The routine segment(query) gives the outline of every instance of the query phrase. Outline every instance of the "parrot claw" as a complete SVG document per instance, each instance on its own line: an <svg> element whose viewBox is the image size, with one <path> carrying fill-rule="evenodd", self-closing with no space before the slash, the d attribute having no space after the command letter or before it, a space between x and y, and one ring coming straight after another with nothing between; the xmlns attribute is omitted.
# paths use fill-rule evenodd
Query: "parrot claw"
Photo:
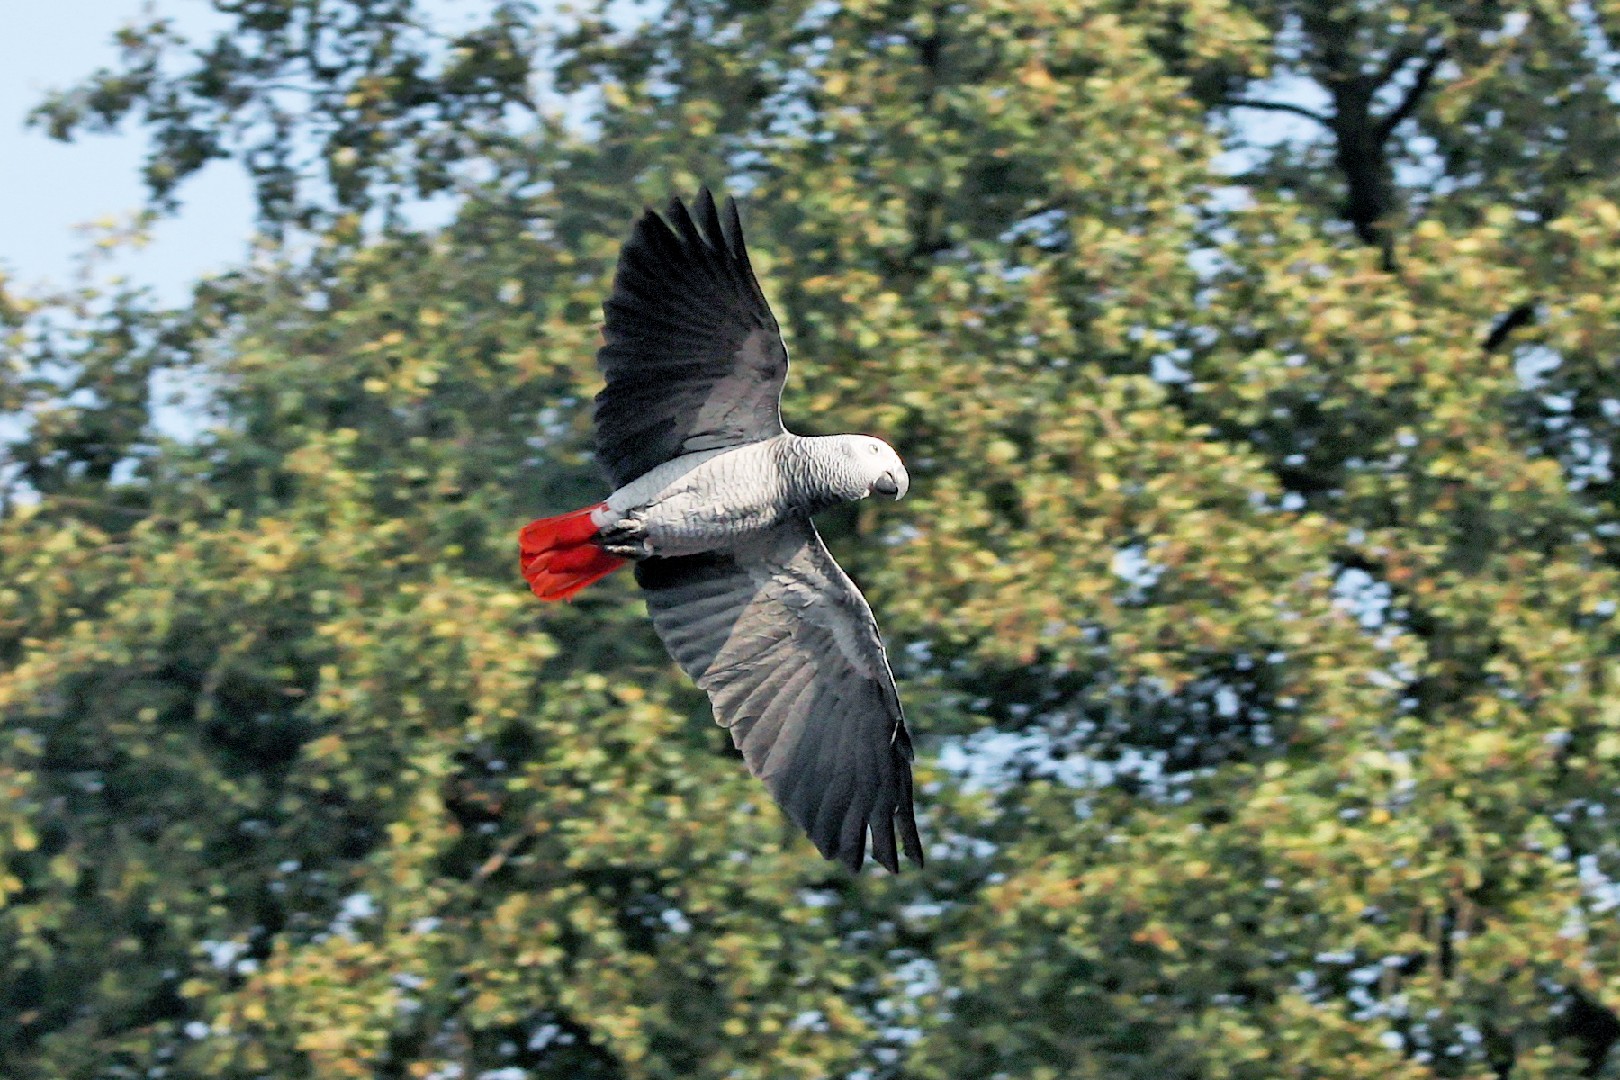
<svg viewBox="0 0 1620 1080"><path fill-rule="evenodd" d="M616 557L635 560L651 557L653 553L644 521L636 516L627 516L601 529L597 538L598 546L605 552Z"/></svg>

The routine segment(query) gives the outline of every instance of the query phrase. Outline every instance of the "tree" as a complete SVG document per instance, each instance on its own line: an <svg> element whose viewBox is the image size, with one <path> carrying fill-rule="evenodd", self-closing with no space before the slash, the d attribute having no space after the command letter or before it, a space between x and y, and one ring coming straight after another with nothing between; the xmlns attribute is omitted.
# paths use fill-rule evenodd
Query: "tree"
<svg viewBox="0 0 1620 1080"><path fill-rule="evenodd" d="M199 144L256 169L281 258L202 287L186 312L146 311L137 298L86 298L77 317L8 294L6 408L35 418L14 442L30 491L0 518L0 957L0 1070L9 1075L398 1076L1279 1077L1604 1075L1620 991L1614 928L1616 490L1616 282L1612 10L1590 7L1173 2L669 3L653 19L492 6L488 25L442 47L411 3L223 4L232 32L190 54L156 30L132 31L130 66L53 100L42 115L63 136L134 113L154 130L156 197L174 197ZM517 524L600 492L584 448L598 302L632 211L704 181L743 194L752 248L796 360L784 412L802 430L868 428L898 445L915 479L904 504L823 523L887 628L920 744L927 872L856 880L822 864L769 807L654 640L626 582L603 584L564 611L527 603L511 546ZM218 427L178 441L153 428L147 377L155 367L209 386ZM445 230L413 230L405 204L450 182L460 209ZM1265 140L1254 110L1306 114L1300 137ZM265 146L320 156L327 174L265 167Z"/></svg>

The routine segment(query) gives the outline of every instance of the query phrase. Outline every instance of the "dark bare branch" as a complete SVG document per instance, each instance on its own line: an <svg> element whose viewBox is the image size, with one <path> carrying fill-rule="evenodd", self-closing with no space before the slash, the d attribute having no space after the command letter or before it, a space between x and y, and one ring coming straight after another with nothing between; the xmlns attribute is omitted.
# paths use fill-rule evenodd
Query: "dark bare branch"
<svg viewBox="0 0 1620 1080"><path fill-rule="evenodd" d="M1314 121L1325 126L1331 126L1331 118L1306 107L1286 102L1237 98L1228 100L1223 104L1229 108L1241 108L1291 113Z"/></svg>
<svg viewBox="0 0 1620 1080"><path fill-rule="evenodd" d="M1535 307L1532 301L1520 304L1496 321L1482 345L1483 350L1487 353L1495 352L1505 344L1514 331L1531 324L1535 321Z"/></svg>
<svg viewBox="0 0 1620 1080"><path fill-rule="evenodd" d="M1382 87L1391 80L1413 59L1420 55L1422 50L1416 36L1410 36L1391 48L1374 81L1374 85Z"/></svg>
<svg viewBox="0 0 1620 1080"><path fill-rule="evenodd" d="M1447 54L1446 44L1442 43L1431 48L1418 72L1414 81L1399 104L1380 121L1378 129L1379 142L1385 141L1402 122L1411 116L1432 82L1434 76Z"/></svg>

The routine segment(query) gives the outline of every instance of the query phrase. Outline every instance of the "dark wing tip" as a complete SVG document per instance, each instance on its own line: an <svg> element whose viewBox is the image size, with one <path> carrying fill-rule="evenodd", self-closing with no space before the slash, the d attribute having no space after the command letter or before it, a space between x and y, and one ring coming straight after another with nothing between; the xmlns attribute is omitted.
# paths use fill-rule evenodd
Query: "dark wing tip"
<svg viewBox="0 0 1620 1080"><path fill-rule="evenodd" d="M896 752L889 763L894 772L869 786L859 781L828 781L826 775L810 769L797 770L782 788L767 782L782 808L826 860L841 863L850 873L859 873L864 866L869 846L872 859L891 873L900 873L900 849L913 864L923 866L922 848L915 820L909 762Z"/></svg>
<svg viewBox="0 0 1620 1080"><path fill-rule="evenodd" d="M679 196L673 196L669 199L662 216L673 225L680 218L684 218L689 215L684 200Z"/></svg>
<svg viewBox="0 0 1620 1080"><path fill-rule="evenodd" d="M722 236L733 258L746 267L749 263L738 204L733 196L727 195L724 204L724 217L721 223Z"/></svg>
<svg viewBox="0 0 1620 1080"><path fill-rule="evenodd" d="M723 234L715 202L709 189L705 186L700 188L695 201L696 218L713 245L718 248L723 247Z"/></svg>
<svg viewBox="0 0 1620 1080"><path fill-rule="evenodd" d="M873 858L891 874L898 874L900 870L892 827L877 825L872 827L871 832L873 843L872 852Z"/></svg>
<svg viewBox="0 0 1620 1080"><path fill-rule="evenodd" d="M908 793L908 797L899 809L897 816L902 846L907 859L921 869L925 866L924 853L915 818L914 808ZM898 867L891 868L898 872Z"/></svg>
<svg viewBox="0 0 1620 1080"><path fill-rule="evenodd" d="M869 837L872 859L892 874L901 873L900 852L919 869L926 865L914 810L910 771L906 762L897 756L896 764L902 789L897 797L889 793L882 793L863 811L859 805L849 807L842 831L835 826L823 829L819 820L805 831L824 858L840 862L852 873L858 873L864 865Z"/></svg>
<svg viewBox="0 0 1620 1080"><path fill-rule="evenodd" d="M678 197L672 198L667 215L678 232L687 243L723 256L729 253L725 235L713 196L707 186L702 186L689 206Z"/></svg>
<svg viewBox="0 0 1620 1080"><path fill-rule="evenodd" d="M728 194L724 199L725 219L721 214L710 188L703 184L689 203L678 196L672 196L662 214L649 207L644 207L642 220L653 219L675 236L688 242L697 240L706 248L743 258L744 244L736 200Z"/></svg>
<svg viewBox="0 0 1620 1080"><path fill-rule="evenodd" d="M852 873L858 873L863 867L867 852L867 839L870 834L872 859L891 874L900 874L901 868L895 833L898 825L900 847L908 860L920 869L926 864L912 809L908 804L896 809L889 820L863 825L858 838L852 843L843 843L836 836L824 841L811 837L823 857L831 861L838 861Z"/></svg>
<svg viewBox="0 0 1620 1080"><path fill-rule="evenodd" d="M683 245L701 250L706 245L684 202L679 197L671 199L665 215L669 225L679 238Z"/></svg>

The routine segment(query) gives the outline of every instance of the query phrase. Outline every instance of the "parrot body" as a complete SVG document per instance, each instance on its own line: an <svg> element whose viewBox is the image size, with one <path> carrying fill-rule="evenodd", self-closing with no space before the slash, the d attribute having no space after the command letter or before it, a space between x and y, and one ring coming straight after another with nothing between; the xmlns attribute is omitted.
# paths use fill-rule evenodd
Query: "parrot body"
<svg viewBox="0 0 1620 1080"><path fill-rule="evenodd" d="M868 497L888 477L892 482L891 495L910 483L897 454L881 441L861 436L802 437L786 434L730 450L704 451L674 459L612 493L594 517L610 552L636 558L692 554L726 547L756 532L774 527L790 514L808 515L836 504ZM627 536L631 542L616 551L613 536Z"/></svg>
<svg viewBox="0 0 1620 1080"><path fill-rule="evenodd" d="M867 435L800 437L783 429L778 402L788 363L779 330L749 266L735 204L727 199L725 223L706 189L691 212L674 199L664 220L650 210L640 218L620 257L597 360L608 381L596 402L597 455L616 487L602 503L530 523L520 534L521 568L536 596L563 600L623 565L634 564L656 629L674 659L704 689L751 771L826 856L859 870L870 836L874 857L892 872L899 868L895 829L907 857L924 861L912 809L911 744L877 625L862 595L826 550L810 518L823 509L878 494L902 498L910 485L903 462L888 444Z"/></svg>

